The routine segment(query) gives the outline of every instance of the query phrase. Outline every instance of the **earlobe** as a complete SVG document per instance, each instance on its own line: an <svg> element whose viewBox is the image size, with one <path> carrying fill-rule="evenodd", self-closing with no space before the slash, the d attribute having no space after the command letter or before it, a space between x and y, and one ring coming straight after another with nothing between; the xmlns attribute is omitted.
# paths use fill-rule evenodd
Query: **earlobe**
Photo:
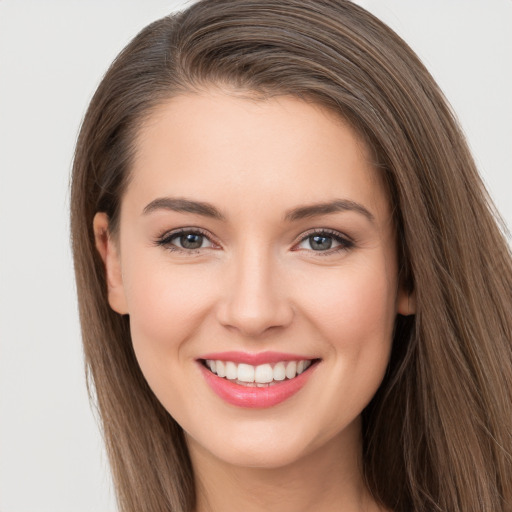
<svg viewBox="0 0 512 512"><path fill-rule="evenodd" d="M416 312L416 298L414 292L408 292L403 289L399 291L397 299L397 313L405 316L414 315Z"/></svg>
<svg viewBox="0 0 512 512"><path fill-rule="evenodd" d="M103 212L97 212L93 221L93 227L96 247L104 263L108 292L108 300L111 308L119 314L128 314L121 269L121 265L118 248L116 243L112 238L109 232L109 220L107 214Z"/></svg>

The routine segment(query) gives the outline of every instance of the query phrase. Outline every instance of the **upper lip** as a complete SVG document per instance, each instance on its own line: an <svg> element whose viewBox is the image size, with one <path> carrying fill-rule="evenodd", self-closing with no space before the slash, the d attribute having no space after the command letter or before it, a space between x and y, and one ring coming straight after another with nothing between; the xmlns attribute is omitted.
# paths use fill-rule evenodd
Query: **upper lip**
<svg viewBox="0 0 512 512"><path fill-rule="evenodd" d="M238 351L228 351L224 352L209 353L198 357L199 360L213 360L230 361L236 363L243 363L255 366L267 363L274 363L288 361L313 360L318 358L305 355L301 355L271 351L267 351L256 353L250 353Z"/></svg>

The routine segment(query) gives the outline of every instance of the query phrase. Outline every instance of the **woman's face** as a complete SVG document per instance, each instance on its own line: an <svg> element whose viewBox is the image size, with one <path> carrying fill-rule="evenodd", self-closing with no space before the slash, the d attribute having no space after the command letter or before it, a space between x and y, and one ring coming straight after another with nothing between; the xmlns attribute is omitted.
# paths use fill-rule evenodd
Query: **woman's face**
<svg viewBox="0 0 512 512"><path fill-rule="evenodd" d="M107 265L110 304L117 312L129 315L134 349L143 374L156 396L184 430L190 447L232 464L276 468L310 454L333 442L360 443L360 413L380 386L388 361L396 312L407 313L407 297L399 289L394 231L387 195L364 144L347 124L323 108L292 97L259 100L218 92L178 96L159 107L144 124L139 135L131 180L122 201L119 237L116 244L103 235L107 221L103 213L94 219L98 245Z"/></svg>

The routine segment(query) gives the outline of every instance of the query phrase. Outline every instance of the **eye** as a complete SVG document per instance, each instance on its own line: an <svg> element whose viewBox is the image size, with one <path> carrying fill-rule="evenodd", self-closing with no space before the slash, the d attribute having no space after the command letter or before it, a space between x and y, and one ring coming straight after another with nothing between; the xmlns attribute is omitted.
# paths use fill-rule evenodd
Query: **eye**
<svg viewBox="0 0 512 512"><path fill-rule="evenodd" d="M331 254L340 251L347 250L352 247L353 247L354 243L342 234L331 230L316 230L304 236L296 247L299 249L311 250L317 252L321 252Z"/></svg>
<svg viewBox="0 0 512 512"><path fill-rule="evenodd" d="M194 252L201 249L214 247L214 244L206 234L200 230L196 229L182 229L169 233L165 233L164 235L157 239L156 244L164 247L172 251L190 252Z"/></svg>

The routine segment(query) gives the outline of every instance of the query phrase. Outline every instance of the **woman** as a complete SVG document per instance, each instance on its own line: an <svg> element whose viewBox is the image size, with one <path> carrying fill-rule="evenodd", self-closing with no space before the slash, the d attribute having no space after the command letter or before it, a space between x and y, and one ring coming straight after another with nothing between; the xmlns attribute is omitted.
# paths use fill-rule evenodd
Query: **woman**
<svg viewBox="0 0 512 512"><path fill-rule="evenodd" d="M512 508L512 266L510 254L461 133L435 82L405 43L366 11L346 1L223 1L199 2L181 14L157 21L141 32L115 60L91 102L77 145L72 188L72 235L86 359L96 393L121 510L283 510L506 511Z"/></svg>

